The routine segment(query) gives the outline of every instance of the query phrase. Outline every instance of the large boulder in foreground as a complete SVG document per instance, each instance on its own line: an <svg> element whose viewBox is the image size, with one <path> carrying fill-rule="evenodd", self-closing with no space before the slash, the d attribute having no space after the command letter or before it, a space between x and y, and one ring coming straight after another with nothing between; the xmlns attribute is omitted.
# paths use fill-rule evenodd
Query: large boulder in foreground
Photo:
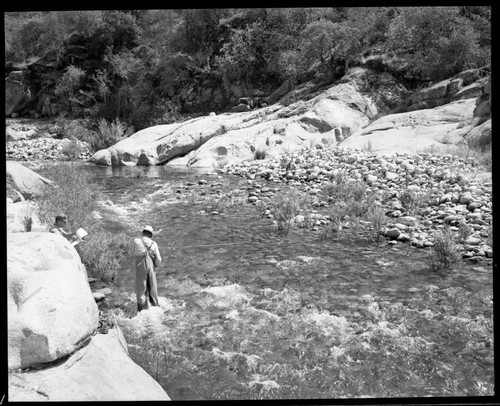
<svg viewBox="0 0 500 406"><path fill-rule="evenodd" d="M6 161L6 173L7 189L13 189L18 191L26 200L39 195L44 185L53 183L51 180L47 179L17 162L11 161Z"/></svg>
<svg viewBox="0 0 500 406"><path fill-rule="evenodd" d="M9 374L9 401L136 401L161 400L166 401L171 400L161 386L129 357L126 342L119 328L114 327L106 334L98 334L94 336L88 345L73 354L63 362L46 369L24 373L18 372Z"/></svg>
<svg viewBox="0 0 500 406"><path fill-rule="evenodd" d="M455 148L466 143L464 137L470 132L476 100L472 99L459 100L436 108L389 115L383 117L375 121L339 144L340 147L371 150L375 152L384 154L407 153L411 154L449 147Z"/></svg>
<svg viewBox="0 0 500 406"><path fill-rule="evenodd" d="M286 106L279 104L270 106L257 110L197 118L180 123L150 127L141 131L105 150L98 151L89 161L102 165L155 165L169 163L176 165L215 167L254 158L255 151L263 148L268 156L276 155L286 150L301 149L319 141L333 145L366 125L378 112L372 100L360 92L356 84L350 83L342 83L329 88L307 101L300 100Z"/></svg>
<svg viewBox="0 0 500 406"><path fill-rule="evenodd" d="M92 335L98 324L98 309L90 290L86 271L75 248L64 238L56 234L40 232L7 234L7 275L8 329L8 364L9 370L28 367L54 361L71 353L80 347Z"/></svg>

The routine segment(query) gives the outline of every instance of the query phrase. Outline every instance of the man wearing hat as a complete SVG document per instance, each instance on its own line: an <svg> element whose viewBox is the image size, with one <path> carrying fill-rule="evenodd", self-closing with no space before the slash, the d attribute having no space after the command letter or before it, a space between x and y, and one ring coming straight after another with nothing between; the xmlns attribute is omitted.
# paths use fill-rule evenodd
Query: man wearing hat
<svg viewBox="0 0 500 406"><path fill-rule="evenodd" d="M129 251L129 256L133 258L133 267L136 273L136 291L138 311L149 308L149 302L154 306L159 306L158 299L156 275L154 269L160 265L162 260L159 251L157 243L152 240L153 234L153 228L150 226L144 226L142 233L142 237L138 238L134 238L132 245Z"/></svg>

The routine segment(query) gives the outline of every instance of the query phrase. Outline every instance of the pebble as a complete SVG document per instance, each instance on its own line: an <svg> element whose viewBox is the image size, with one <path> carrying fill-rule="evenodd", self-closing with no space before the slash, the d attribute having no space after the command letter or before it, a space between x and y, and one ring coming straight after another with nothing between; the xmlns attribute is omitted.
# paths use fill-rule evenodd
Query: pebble
<svg viewBox="0 0 500 406"><path fill-rule="evenodd" d="M492 221L492 181L482 181L475 177L478 167L476 160L436 154L398 154L394 156L378 156L374 153L344 148L326 147L320 150L315 148L299 152L290 152L280 156L233 165L220 169L219 173L233 174L246 178L251 188L246 201L255 205L265 195L271 198L280 189L268 186L283 183L303 190L312 196L317 196L312 203L317 207L329 207L329 202L321 199L323 187L342 171L349 179L363 182L373 190L381 192L395 198L406 188L415 193L421 191L429 194L426 206L417 213L407 213L398 199L383 202L382 207L387 215L397 220L395 225L385 231L385 235L392 240L387 243L395 246L402 231L427 231L429 235L421 239L411 239L412 245L417 240L417 246L427 247L432 246L432 234L446 225L456 226L460 223L467 223L474 231L465 244L475 248L485 256L478 255L471 250L472 258L493 257L492 248L484 246L491 233L488 228ZM61 152L68 139L58 139L47 136L6 142L7 159L42 160L67 159ZM317 231L331 220L318 213L313 228ZM77 158L87 160L91 155L89 149ZM257 179L265 179L266 186L257 185ZM198 179L198 186L207 184L206 179ZM411 227L405 230L402 226Z"/></svg>
<svg viewBox="0 0 500 406"><path fill-rule="evenodd" d="M6 142L6 155L8 159L31 160L69 160L69 158L63 154L63 150L66 145L71 142L69 139L58 139L46 137L38 138ZM82 149L82 153L76 158L82 160L88 160L92 155L90 147L87 143L78 141Z"/></svg>

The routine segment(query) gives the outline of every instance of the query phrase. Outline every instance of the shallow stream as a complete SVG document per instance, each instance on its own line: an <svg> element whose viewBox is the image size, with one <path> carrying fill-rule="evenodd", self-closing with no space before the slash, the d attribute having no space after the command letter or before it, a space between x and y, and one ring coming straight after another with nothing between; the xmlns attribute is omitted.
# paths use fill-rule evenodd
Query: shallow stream
<svg viewBox="0 0 500 406"><path fill-rule="evenodd" d="M164 167L101 167L84 165L97 180L104 183L105 197L101 212L110 230L125 232L132 240L146 223L152 226L164 261L157 274L161 307L135 314L134 275L126 261L123 265L110 304L123 310L117 320L128 340L131 357L157 379L173 400L207 399L453 396L493 394L492 337L492 266L463 264L454 274L442 277L431 271L426 251L403 245L321 238L321 231L294 227L286 237L277 233L271 222L246 201L249 184L242 178ZM214 207L214 201L226 195L226 207ZM220 214L210 214L216 208Z"/></svg>

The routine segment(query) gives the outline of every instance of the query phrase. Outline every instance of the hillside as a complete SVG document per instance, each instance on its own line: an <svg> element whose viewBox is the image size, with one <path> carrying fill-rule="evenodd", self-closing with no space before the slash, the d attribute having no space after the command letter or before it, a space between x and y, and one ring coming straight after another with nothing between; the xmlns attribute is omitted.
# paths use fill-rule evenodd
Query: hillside
<svg viewBox="0 0 500 406"><path fill-rule="evenodd" d="M326 8L141 10L11 12L5 15L6 77L6 117L54 117L88 118L87 127L95 129L100 118L110 122L118 119L136 131L156 125L169 124L213 112L244 111L273 105L285 94L308 83L320 88L333 86L355 66L393 75L401 91L409 93L467 70L477 69L490 63L491 43L491 11L489 7L374 7L358 8L340 7ZM400 98L384 101L384 114L395 112L404 104ZM384 84L374 78L366 83L370 90Z"/></svg>

